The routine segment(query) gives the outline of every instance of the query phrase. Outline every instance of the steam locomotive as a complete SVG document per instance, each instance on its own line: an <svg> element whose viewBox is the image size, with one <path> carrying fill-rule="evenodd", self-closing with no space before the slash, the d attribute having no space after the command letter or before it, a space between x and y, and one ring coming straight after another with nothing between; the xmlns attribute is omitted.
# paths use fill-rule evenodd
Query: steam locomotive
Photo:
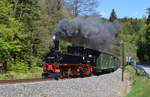
<svg viewBox="0 0 150 97"><path fill-rule="evenodd" d="M115 55L108 53L96 50L90 49L91 48L86 48L79 46L68 46L66 52L61 52L63 51L59 50L59 40L54 40L54 47L51 48L49 53L45 56L43 60L46 63L42 64L43 70L42 77L44 78L53 77L51 78L63 77L61 78L68 77L76 77L80 76L80 77L100 74L101 72L108 71L110 72L115 70L118 68L119 64L119 60Z"/></svg>

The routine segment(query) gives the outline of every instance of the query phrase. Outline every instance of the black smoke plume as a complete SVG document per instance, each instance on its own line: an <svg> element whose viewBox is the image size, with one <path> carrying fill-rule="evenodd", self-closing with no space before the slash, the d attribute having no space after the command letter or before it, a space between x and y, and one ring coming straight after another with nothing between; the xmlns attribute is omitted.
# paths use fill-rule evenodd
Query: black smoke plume
<svg viewBox="0 0 150 97"><path fill-rule="evenodd" d="M114 48L115 44L117 44L118 38L118 34L120 26L118 22L119 21L109 22L104 22L100 17L96 16L81 16L73 19L65 19L61 21L60 22L56 28L54 32L54 34L57 40L64 39L71 42L72 44L86 47L94 49L98 49L108 51Z"/></svg>

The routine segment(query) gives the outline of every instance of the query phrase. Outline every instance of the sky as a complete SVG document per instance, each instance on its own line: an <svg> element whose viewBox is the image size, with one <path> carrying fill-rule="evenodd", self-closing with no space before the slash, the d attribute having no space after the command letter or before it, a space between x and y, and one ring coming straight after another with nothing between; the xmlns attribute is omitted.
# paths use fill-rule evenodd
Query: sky
<svg viewBox="0 0 150 97"><path fill-rule="evenodd" d="M150 8L150 0L99 0L98 9L97 9L100 13L102 16L103 17L107 18L109 17L112 10L113 9L115 9L116 14L118 18L128 17L137 18L141 18L146 16L146 11L147 13L146 9L149 8Z"/></svg>

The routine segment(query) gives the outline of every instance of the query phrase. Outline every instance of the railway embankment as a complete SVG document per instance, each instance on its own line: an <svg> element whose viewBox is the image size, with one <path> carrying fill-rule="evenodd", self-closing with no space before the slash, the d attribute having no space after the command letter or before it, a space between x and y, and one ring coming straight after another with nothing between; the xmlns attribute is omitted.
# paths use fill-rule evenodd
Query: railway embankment
<svg viewBox="0 0 150 97"><path fill-rule="evenodd" d="M0 85L0 97L124 97L129 92L130 86L130 78L128 75L128 73L125 73L125 77L124 81L121 81L121 69L118 69L117 71L110 73L97 76L94 76L83 78L66 79L62 80L54 80L38 82L28 83L9 84L6 84Z"/></svg>
<svg viewBox="0 0 150 97"><path fill-rule="evenodd" d="M126 97L150 97L149 93L150 91L150 81L148 75L148 74L143 67L144 66L140 67L142 66L127 66L126 68L130 73L130 74L132 77L132 86L131 90Z"/></svg>

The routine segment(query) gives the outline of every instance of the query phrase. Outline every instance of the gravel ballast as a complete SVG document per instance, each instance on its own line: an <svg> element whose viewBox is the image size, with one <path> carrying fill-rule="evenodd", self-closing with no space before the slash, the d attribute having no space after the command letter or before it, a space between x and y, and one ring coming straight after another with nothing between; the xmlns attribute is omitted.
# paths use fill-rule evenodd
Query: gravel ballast
<svg viewBox="0 0 150 97"><path fill-rule="evenodd" d="M121 97L125 96L129 87L128 87L130 82L129 82L128 78L125 78L125 79L122 83L121 78L121 69L119 69L116 71L111 73L98 76L95 76L83 78L68 79L62 80L53 80L41 82L28 83L10 84L0 85L0 97Z"/></svg>

